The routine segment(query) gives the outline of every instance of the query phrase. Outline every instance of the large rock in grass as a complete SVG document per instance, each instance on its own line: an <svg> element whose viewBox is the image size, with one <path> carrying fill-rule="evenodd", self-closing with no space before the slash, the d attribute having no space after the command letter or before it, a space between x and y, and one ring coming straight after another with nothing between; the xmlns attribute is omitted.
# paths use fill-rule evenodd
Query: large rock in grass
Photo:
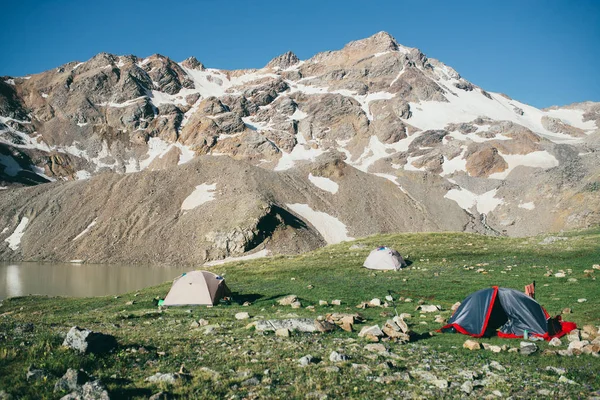
<svg viewBox="0 0 600 400"><path fill-rule="evenodd" d="M294 319L270 320L260 320L256 322L255 329L258 331L276 331L282 329L287 329L290 331L306 332L310 333L319 332L326 332L335 329L335 325L326 321L319 321L308 318L292 318Z"/></svg>
<svg viewBox="0 0 600 400"><path fill-rule="evenodd" d="M116 339L114 336L92 331L91 330L74 326L68 333L62 345L71 348L84 354L91 353L95 353L99 354L108 352L115 348L117 344Z"/></svg>
<svg viewBox="0 0 600 400"><path fill-rule="evenodd" d="M523 355L530 355L536 352L538 349L537 345L531 342L527 342L524 341L520 342L520 353Z"/></svg>
<svg viewBox="0 0 600 400"><path fill-rule="evenodd" d="M66 372L56 383L54 387L54 392L59 392L76 391L82 386L89 381L89 376L82 370L78 370L69 368Z"/></svg>
<svg viewBox="0 0 600 400"><path fill-rule="evenodd" d="M466 340L463 345L463 347L472 351L481 349L481 345L479 342L472 340Z"/></svg>
<svg viewBox="0 0 600 400"><path fill-rule="evenodd" d="M62 397L61 400L110 400L110 397L103 384L98 380L86 383L80 387L75 391L67 395Z"/></svg>

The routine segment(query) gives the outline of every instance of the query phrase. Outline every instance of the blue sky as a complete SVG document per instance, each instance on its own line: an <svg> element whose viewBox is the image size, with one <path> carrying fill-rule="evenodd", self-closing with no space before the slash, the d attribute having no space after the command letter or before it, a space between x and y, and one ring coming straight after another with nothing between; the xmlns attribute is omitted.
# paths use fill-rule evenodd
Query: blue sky
<svg viewBox="0 0 600 400"><path fill-rule="evenodd" d="M427 55L453 67L467 79L489 91L503 92L518 100L540 107L590 100L600 101L600 0L586 0L420 1L327 1L203 1L130 1L17 0L1 5L4 16L0 33L0 75L20 76L43 71L71 61L84 61L101 51L119 54L134 54L141 57L159 53L180 61L193 54L208 67L228 69L261 67L278 54L291 50L304 60L321 51L339 49L347 42L366 37L383 30L393 35L403 45L419 48Z"/></svg>

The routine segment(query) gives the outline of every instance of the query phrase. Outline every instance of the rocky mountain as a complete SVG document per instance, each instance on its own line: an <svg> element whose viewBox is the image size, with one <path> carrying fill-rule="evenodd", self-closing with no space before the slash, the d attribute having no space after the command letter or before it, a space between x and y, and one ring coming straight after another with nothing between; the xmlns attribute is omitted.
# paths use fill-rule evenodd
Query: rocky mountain
<svg viewBox="0 0 600 400"><path fill-rule="evenodd" d="M403 47L389 34L383 32L301 61L291 51L273 59L262 69L226 71L208 68L193 57L179 63L159 54L143 58L102 53L83 63L73 62L34 76L0 78L0 259L201 263L205 261L248 254L290 253L369 234L402 231L469 231L500 235L526 235L600 224L600 103L587 102L541 110L501 94L488 92L461 77L454 69L414 48Z"/></svg>

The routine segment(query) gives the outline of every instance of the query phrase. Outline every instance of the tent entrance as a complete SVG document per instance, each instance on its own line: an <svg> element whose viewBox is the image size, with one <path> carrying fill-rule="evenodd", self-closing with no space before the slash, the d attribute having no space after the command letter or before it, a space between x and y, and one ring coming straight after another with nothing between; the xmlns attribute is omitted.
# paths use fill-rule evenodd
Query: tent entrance
<svg viewBox="0 0 600 400"><path fill-rule="evenodd" d="M504 326L509 320L508 316L502 307L501 302L499 296L496 296L490 315L487 322L487 326L483 336L488 337L493 336L497 334L497 330Z"/></svg>

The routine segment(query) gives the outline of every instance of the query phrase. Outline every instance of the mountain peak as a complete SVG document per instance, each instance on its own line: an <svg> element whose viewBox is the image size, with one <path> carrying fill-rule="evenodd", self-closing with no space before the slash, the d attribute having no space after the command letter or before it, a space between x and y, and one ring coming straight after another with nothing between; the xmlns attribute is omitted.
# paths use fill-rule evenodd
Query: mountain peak
<svg viewBox="0 0 600 400"><path fill-rule="evenodd" d="M193 56L191 56L183 61L181 64L182 65L187 68L198 70L205 70L205 66L200 62Z"/></svg>
<svg viewBox="0 0 600 400"><path fill-rule="evenodd" d="M301 60L297 57L293 52L289 51L276 57L271 60L266 66L266 68L275 68L286 69L296 64Z"/></svg>
<svg viewBox="0 0 600 400"><path fill-rule="evenodd" d="M367 38L351 42L346 45L344 49L363 49L367 48L373 50L377 52L392 51L398 50L399 45L395 38L385 31L381 31Z"/></svg>

